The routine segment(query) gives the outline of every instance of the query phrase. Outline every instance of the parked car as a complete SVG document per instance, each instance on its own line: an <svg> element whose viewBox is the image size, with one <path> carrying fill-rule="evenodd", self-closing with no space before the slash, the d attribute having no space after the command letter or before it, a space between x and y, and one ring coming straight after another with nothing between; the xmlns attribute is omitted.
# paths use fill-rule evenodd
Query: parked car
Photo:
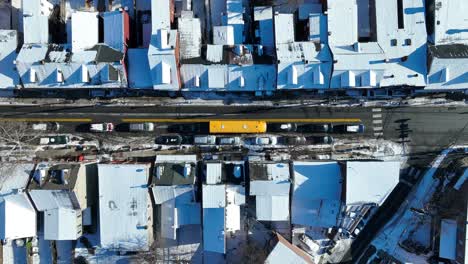
<svg viewBox="0 0 468 264"><path fill-rule="evenodd" d="M285 136L287 137L283 137L282 140L283 144L288 145L305 145L306 143L307 142L305 137L301 136Z"/></svg>
<svg viewBox="0 0 468 264"><path fill-rule="evenodd" d="M42 145L60 145L67 144L70 142L70 138L68 136L62 135L56 135L58 136L41 137L40 140L39 144Z"/></svg>
<svg viewBox="0 0 468 264"><path fill-rule="evenodd" d="M31 125L32 130L37 131L57 131L60 129L60 125L56 122L47 122L45 123L36 123Z"/></svg>
<svg viewBox="0 0 468 264"><path fill-rule="evenodd" d="M278 140L277 137L259 136L261 137L256 137L251 139L252 144L257 145L276 145Z"/></svg>
<svg viewBox="0 0 468 264"><path fill-rule="evenodd" d="M267 131L272 132L293 132L297 130L297 125L294 123L269 123L267 126Z"/></svg>
<svg viewBox="0 0 468 264"><path fill-rule="evenodd" d="M240 137L220 137L218 138L217 139L217 143L220 145L239 145L240 143Z"/></svg>
<svg viewBox="0 0 468 264"><path fill-rule="evenodd" d="M93 132L112 132L114 129L114 124L112 123L95 123L90 125L90 131Z"/></svg>
<svg viewBox="0 0 468 264"><path fill-rule="evenodd" d="M298 131L305 133L326 133L330 132L330 125L328 124L306 124L298 127Z"/></svg>
<svg viewBox="0 0 468 264"><path fill-rule="evenodd" d="M332 125L331 128L331 132L334 133L363 133L365 129L365 126L362 124L340 124L338 125Z"/></svg>
<svg viewBox="0 0 468 264"><path fill-rule="evenodd" d="M155 143L157 144L164 145L180 145L182 142L183 138L179 135L167 135L163 136L160 136L155 139Z"/></svg>
<svg viewBox="0 0 468 264"><path fill-rule="evenodd" d="M131 123L129 126L129 131L134 132L149 132L154 131L154 124L150 122L145 122L147 123Z"/></svg>
<svg viewBox="0 0 468 264"><path fill-rule="evenodd" d="M306 140L312 144L331 144L335 141L334 140L332 136L325 135L327 136L315 136L307 137Z"/></svg>
<svg viewBox="0 0 468 264"><path fill-rule="evenodd" d="M181 124L173 125L169 126L168 130L173 133L190 134L201 133L202 131L202 125L198 123L193 123L191 124Z"/></svg>
<svg viewBox="0 0 468 264"><path fill-rule="evenodd" d="M211 135L207 135L205 136L195 136L194 139L194 144L197 145L212 145L216 144L216 136Z"/></svg>

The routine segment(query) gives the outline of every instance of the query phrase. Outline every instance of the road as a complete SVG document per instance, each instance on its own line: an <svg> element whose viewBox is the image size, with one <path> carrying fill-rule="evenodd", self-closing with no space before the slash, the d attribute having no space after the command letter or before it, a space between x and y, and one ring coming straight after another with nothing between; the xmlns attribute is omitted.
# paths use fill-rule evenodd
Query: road
<svg viewBox="0 0 468 264"><path fill-rule="evenodd" d="M390 107L386 108L354 107L311 107L305 106L281 107L240 105L222 106L139 106L135 107L103 105L97 106L61 106L47 105L45 106L0 106L0 121L56 121L64 123L64 132L72 132L79 124L94 122L113 122L117 124L131 122L152 122L163 124L185 122L199 122L217 119L252 119L265 120L269 122L297 122L301 123L318 122L334 122L339 123L360 121L367 127L364 136L370 138L382 138L395 141L404 141L410 152L424 154L437 152L451 144L459 144L468 142L468 107Z"/></svg>

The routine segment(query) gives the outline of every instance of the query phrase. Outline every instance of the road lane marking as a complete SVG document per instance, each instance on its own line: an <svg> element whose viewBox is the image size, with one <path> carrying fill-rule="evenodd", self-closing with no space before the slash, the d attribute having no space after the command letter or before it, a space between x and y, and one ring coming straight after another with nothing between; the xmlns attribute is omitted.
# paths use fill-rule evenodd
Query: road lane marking
<svg viewBox="0 0 468 264"><path fill-rule="evenodd" d="M379 137L379 136L383 136L385 134L381 132L377 133L378 132L374 133L374 136Z"/></svg>
<svg viewBox="0 0 468 264"><path fill-rule="evenodd" d="M380 108L374 108L373 107L372 112L380 112L383 110Z"/></svg>
<svg viewBox="0 0 468 264"><path fill-rule="evenodd" d="M371 117L376 118L382 118L382 114L373 114L373 116Z"/></svg>
<svg viewBox="0 0 468 264"><path fill-rule="evenodd" d="M203 118L183 118L179 119L173 118L124 118L120 120L125 123L148 122L173 123L183 123L198 122L221 121L244 121L252 121L256 120L259 121L263 121L273 123L286 123L290 122L299 123L358 123L362 120L358 118L342 118L320 119L314 118L292 119L279 119L272 118L260 119L237 119Z"/></svg>
<svg viewBox="0 0 468 264"><path fill-rule="evenodd" d="M382 124L382 120L373 120L373 124Z"/></svg>
<svg viewBox="0 0 468 264"><path fill-rule="evenodd" d="M92 118L0 118L0 122L92 122Z"/></svg>
<svg viewBox="0 0 468 264"><path fill-rule="evenodd" d="M382 131L383 129L383 127L373 127L373 130L376 131Z"/></svg>

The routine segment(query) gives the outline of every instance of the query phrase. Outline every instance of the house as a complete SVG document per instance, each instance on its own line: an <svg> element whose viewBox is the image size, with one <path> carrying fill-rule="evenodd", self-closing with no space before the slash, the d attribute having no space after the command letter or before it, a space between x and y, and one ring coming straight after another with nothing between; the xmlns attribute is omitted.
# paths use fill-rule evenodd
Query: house
<svg viewBox="0 0 468 264"><path fill-rule="evenodd" d="M71 40L72 52L76 53L94 47L99 41L99 20L97 12L82 12L78 11L71 14Z"/></svg>
<svg viewBox="0 0 468 264"><path fill-rule="evenodd" d="M468 23L465 16L462 14L468 12L468 2L461 0L438 0L434 1L429 1L425 11L429 13L427 22L429 38L430 42L435 45L462 44L468 44Z"/></svg>
<svg viewBox="0 0 468 264"><path fill-rule="evenodd" d="M270 252L266 260L265 259L265 264L283 264L287 263L304 264L313 264L314 262L311 256L310 256L301 249L291 243L278 233L275 233L274 236L273 243L276 243Z"/></svg>
<svg viewBox="0 0 468 264"><path fill-rule="evenodd" d="M298 27L299 23L295 23L295 18L293 13L275 13L274 17L276 50L277 62L277 89L328 89L332 66L332 59L330 51L326 43L326 35L322 38L320 36L325 34L319 32L326 32L326 23L320 22L322 16L321 13L314 13L320 19L316 20L310 20L315 23L310 25L311 30L306 31ZM302 36L301 41L296 41L295 31L301 32L296 34Z"/></svg>
<svg viewBox="0 0 468 264"><path fill-rule="evenodd" d="M150 164L98 164L99 198L100 245L104 249L119 251L147 251L153 242L153 223L152 219L153 213L153 209L148 188L148 183L150 175Z"/></svg>
<svg viewBox="0 0 468 264"><path fill-rule="evenodd" d="M180 41L180 56L181 60L197 58L201 56L202 37L201 26L201 22L199 18L195 18L192 11L182 11L181 17L178 20L178 29Z"/></svg>
<svg viewBox="0 0 468 264"><path fill-rule="evenodd" d="M36 212L26 193L20 192L16 194L12 194L0 197L0 240L10 240L33 237L36 236L36 223L37 219Z"/></svg>
<svg viewBox="0 0 468 264"><path fill-rule="evenodd" d="M125 54L127 50L128 43L130 39L130 19L128 13L124 10L115 10L117 11L106 12L101 15L103 19L104 23L104 43L108 45L108 46Z"/></svg>
<svg viewBox="0 0 468 264"><path fill-rule="evenodd" d="M45 0L22 0L23 14L23 23L24 43L29 44L45 44L49 42L49 22L48 18L51 13L53 9L53 5L49 1Z"/></svg>
<svg viewBox="0 0 468 264"><path fill-rule="evenodd" d="M0 68L2 69L0 72L0 89L11 89L15 88L19 83L18 73L15 71L15 67L14 62L16 59L17 55L16 51L17 47L17 32L13 30L0 30Z"/></svg>
<svg viewBox="0 0 468 264"><path fill-rule="evenodd" d="M290 221L290 210L289 206L290 202L290 190L291 186L290 173L290 167L288 163L275 163L255 162L249 162L250 184L250 190L249 195L255 197L255 201L256 219L260 221Z"/></svg>
<svg viewBox="0 0 468 264"><path fill-rule="evenodd" d="M49 240L76 240L82 235L84 226L91 226L96 223L96 219L93 219L92 212L92 207L98 205L92 200L93 194L92 182L96 183L97 172L95 163L76 163L54 164L40 163L36 168L27 188L30 196L36 209L43 217L43 225L44 239Z"/></svg>
<svg viewBox="0 0 468 264"><path fill-rule="evenodd" d="M377 0L370 4L366 1L346 0L339 0L328 3L328 18L329 44L333 57L333 73L331 79L330 88L342 89L349 88L375 88L401 86L407 86L424 87L426 83L427 68L426 63L426 34L424 4L424 0L412 1L393 1Z"/></svg>
<svg viewBox="0 0 468 264"><path fill-rule="evenodd" d="M196 198L196 189L195 185L197 168L197 164L196 155L158 155L155 162L153 175L152 177L151 192L160 216L159 224L160 222L161 237L170 240L176 240L181 244L185 243L180 237L189 237L182 234L189 231L192 237L195 233L198 238L201 234L201 208L200 203ZM194 229L198 232L193 233Z"/></svg>
<svg viewBox="0 0 468 264"><path fill-rule="evenodd" d="M245 180L244 164L240 161L223 162L219 161L206 162L204 170L205 174L204 181L202 188L203 248L205 252L205 258L220 257L226 255L228 234L233 234L242 229L241 224L241 208L245 203L245 189L242 184Z"/></svg>

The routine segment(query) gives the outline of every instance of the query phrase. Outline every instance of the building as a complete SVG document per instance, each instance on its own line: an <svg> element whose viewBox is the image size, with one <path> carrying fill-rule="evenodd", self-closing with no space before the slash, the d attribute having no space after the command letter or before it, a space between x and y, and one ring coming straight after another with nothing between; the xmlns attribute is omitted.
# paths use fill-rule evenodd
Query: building
<svg viewBox="0 0 468 264"><path fill-rule="evenodd" d="M201 22L199 18L195 18L192 11L182 11L181 16L178 20L178 29L180 41L180 59L183 60L197 58L201 56L202 37L201 26Z"/></svg>
<svg viewBox="0 0 468 264"><path fill-rule="evenodd" d="M202 187L203 229L203 248L205 252L205 260L226 255L226 247L228 234L234 234L242 229L241 224L241 208L245 203L245 189L243 185L245 178L244 166L243 162L227 162L216 161L212 162L207 162L204 169L205 175Z"/></svg>
<svg viewBox="0 0 468 264"><path fill-rule="evenodd" d="M290 202L290 190L291 186L290 173L290 168L288 163L275 163L253 162L249 162L250 186L249 196L255 196L256 219L260 221L290 221L290 210L289 206Z"/></svg>
<svg viewBox="0 0 468 264"><path fill-rule="evenodd" d="M132 48L127 50L128 68L128 82L129 88L136 89L153 89L153 85L149 63L148 58L148 48Z"/></svg>
<svg viewBox="0 0 468 264"><path fill-rule="evenodd" d="M0 89L11 89L16 88L19 83L18 73L16 72L14 63L16 59L17 55L16 51L17 47L17 32L13 30L0 30L0 68L2 69L0 72Z"/></svg>
<svg viewBox="0 0 468 264"><path fill-rule="evenodd" d="M79 12L74 12L71 16L71 40L72 52L76 53L93 47L99 43L99 14L96 12L81 12L77 11Z"/></svg>
<svg viewBox="0 0 468 264"><path fill-rule="evenodd" d="M98 164L99 184L99 212L100 234L100 244L103 249L119 251L147 251L153 241L153 209L148 188L148 183L150 175L150 164Z"/></svg>
<svg viewBox="0 0 468 264"><path fill-rule="evenodd" d="M151 190L160 219L160 233L162 238L172 240L176 240L181 244L185 244L180 237L188 237L182 233L191 232L192 237L195 229L197 238L201 236L201 208L200 203L196 198L196 190L195 186L197 167L196 155L157 155L152 178Z"/></svg>
<svg viewBox="0 0 468 264"><path fill-rule="evenodd" d="M465 16L462 14L468 12L468 2L461 0L432 0L434 1L429 1L426 10L428 13L428 20L427 22L428 26L429 40L435 45L444 45L457 43L458 44L468 44L468 23Z"/></svg>
<svg viewBox="0 0 468 264"><path fill-rule="evenodd" d="M124 10L118 10L116 11L106 12L101 15L103 19L104 25L104 43L110 47L121 52L121 53L126 54L126 53L130 38L130 19L128 13Z"/></svg>
<svg viewBox="0 0 468 264"><path fill-rule="evenodd" d="M7 195L0 198L0 240L10 240L33 237L36 236L36 216L36 212L26 193L19 192L21 193Z"/></svg>
<svg viewBox="0 0 468 264"><path fill-rule="evenodd" d="M76 240L82 235L84 226L92 226L96 221L92 216L92 207L97 206L92 199L93 194L92 183L96 183L97 172L95 163L72 163L49 165L51 164L41 163L36 168L34 174L27 187L30 196L36 209L43 217L43 224L42 229L45 240Z"/></svg>
<svg viewBox="0 0 468 264"><path fill-rule="evenodd" d="M45 44L49 43L49 22L48 18L51 13L53 9L53 5L49 1L45 0L22 0L23 14L23 23L24 43L29 44Z"/></svg>
<svg viewBox="0 0 468 264"><path fill-rule="evenodd" d="M265 259L265 264L283 264L287 263L304 264L313 264L314 262L311 256L310 256L298 247L292 244L279 234L275 233L273 241L276 241L276 243L270 252L266 260Z"/></svg>

